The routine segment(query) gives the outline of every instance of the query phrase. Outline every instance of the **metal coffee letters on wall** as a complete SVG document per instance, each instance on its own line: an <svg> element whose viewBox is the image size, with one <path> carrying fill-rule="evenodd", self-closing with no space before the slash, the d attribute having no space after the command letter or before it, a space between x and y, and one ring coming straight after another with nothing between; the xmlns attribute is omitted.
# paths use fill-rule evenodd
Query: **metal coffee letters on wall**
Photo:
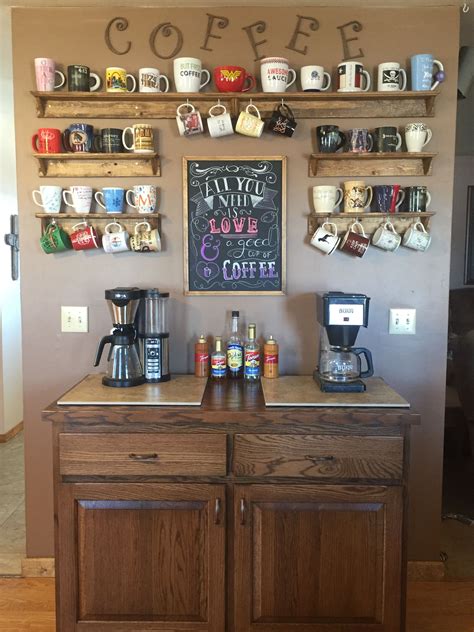
<svg viewBox="0 0 474 632"><path fill-rule="evenodd" d="M151 33L149 40L150 47L153 53L158 57L162 59L170 59L176 56L181 51L183 44L183 34L179 28L169 22L165 22L156 26ZM176 33L177 41L176 46L170 54L166 55L158 52L156 48L156 37L161 32L164 37L169 37Z"/></svg>
<svg viewBox="0 0 474 632"><path fill-rule="evenodd" d="M130 51L132 42L128 41L125 49L121 51L114 47L112 43L110 35L110 31L113 26L119 31L125 31L128 27L129 23L127 19L122 17L114 17L108 24L106 28L105 35L105 39L107 47L114 53L118 55L122 55L126 54Z"/></svg>
<svg viewBox="0 0 474 632"><path fill-rule="evenodd" d="M312 17L304 16L297 15L298 21L295 30L291 39L289 43L286 47L287 49L292 50L301 54L306 55L309 47L305 46L301 49L296 48L297 39L299 35L310 37L310 34L302 30L301 29L301 24L304 20L309 21L309 26L312 31L317 31L319 28L319 21Z"/></svg>
<svg viewBox="0 0 474 632"><path fill-rule="evenodd" d="M213 34L212 29L215 20L217 22L217 26L220 30L226 28L229 24L229 20L228 18L207 13L208 19L207 29L204 44L200 48L203 50L210 51L214 50L211 48L207 48L208 42L210 38L218 39L222 39L222 36Z"/></svg>
<svg viewBox="0 0 474 632"><path fill-rule="evenodd" d="M352 30L355 32L361 32L363 29L363 25L358 21L352 21L337 27L340 31L341 36L342 40L343 50L343 61L359 58L364 58L364 52L360 47L359 50L356 54L351 55L349 48L349 42L358 41L358 37L348 38L344 30L347 26L348 27L352 26Z"/></svg>

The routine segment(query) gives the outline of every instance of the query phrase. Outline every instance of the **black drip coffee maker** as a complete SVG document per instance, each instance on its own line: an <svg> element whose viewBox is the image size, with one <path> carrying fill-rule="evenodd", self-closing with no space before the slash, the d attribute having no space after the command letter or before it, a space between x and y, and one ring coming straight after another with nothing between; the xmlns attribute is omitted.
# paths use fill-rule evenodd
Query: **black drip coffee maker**
<svg viewBox="0 0 474 632"><path fill-rule="evenodd" d="M373 375L372 355L368 349L354 346L360 326L367 327L370 298L364 295L338 292L330 292L317 296L317 310L318 322L322 325L319 358L319 365L314 373L314 377L323 392L362 392L366 390L366 386L362 379ZM362 362L361 358L365 358L366 369L362 371Z"/></svg>
<svg viewBox="0 0 474 632"><path fill-rule="evenodd" d="M130 288L116 288L105 291L105 295L112 318L114 328L111 335L105 336L100 340L94 366L99 365L105 345L110 343L110 349L108 355L108 365L106 373L102 380L103 385L114 387L127 387L136 386L144 383L145 379L139 357L137 330L134 323L139 303L141 292L139 288L134 287Z"/></svg>

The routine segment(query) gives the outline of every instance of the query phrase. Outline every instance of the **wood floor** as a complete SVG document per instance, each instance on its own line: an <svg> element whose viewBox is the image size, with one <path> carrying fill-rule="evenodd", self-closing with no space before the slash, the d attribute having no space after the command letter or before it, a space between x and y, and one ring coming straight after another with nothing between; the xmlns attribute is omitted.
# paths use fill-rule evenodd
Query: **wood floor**
<svg viewBox="0 0 474 632"><path fill-rule="evenodd" d="M474 580L471 581L415 582L409 584L408 599L408 621L407 632L474 632ZM0 579L0 632L54 632L54 579L29 579Z"/></svg>

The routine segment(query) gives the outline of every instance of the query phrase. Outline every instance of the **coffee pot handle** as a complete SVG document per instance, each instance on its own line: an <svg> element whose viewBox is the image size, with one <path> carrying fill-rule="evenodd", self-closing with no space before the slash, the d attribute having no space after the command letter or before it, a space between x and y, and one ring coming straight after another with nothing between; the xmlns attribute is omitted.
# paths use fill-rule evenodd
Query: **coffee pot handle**
<svg viewBox="0 0 474 632"><path fill-rule="evenodd" d="M106 344L111 343L112 343L113 337L114 336L109 335L102 337L102 338L99 343L99 345L97 351L96 358L94 364L94 366L98 366L100 362L102 354L103 351Z"/></svg>
<svg viewBox="0 0 474 632"><path fill-rule="evenodd" d="M367 365L367 371L361 372L360 377L363 378L371 377L374 372L373 368L372 355L368 349L364 348L352 348L352 352L358 356L362 355L365 357Z"/></svg>

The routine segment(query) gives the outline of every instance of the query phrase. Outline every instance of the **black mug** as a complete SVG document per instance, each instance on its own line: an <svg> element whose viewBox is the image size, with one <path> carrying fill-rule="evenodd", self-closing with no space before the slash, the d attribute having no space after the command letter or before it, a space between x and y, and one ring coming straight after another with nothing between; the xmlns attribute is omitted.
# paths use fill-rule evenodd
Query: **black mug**
<svg viewBox="0 0 474 632"><path fill-rule="evenodd" d="M69 91L89 92L98 90L101 85L101 79L97 74L90 71L88 66L75 64L67 67L68 87Z"/></svg>
<svg viewBox="0 0 474 632"><path fill-rule="evenodd" d="M100 134L97 138L97 151L104 153L120 153L124 152L124 147L122 139L123 131L122 129L114 128L103 128Z"/></svg>
<svg viewBox="0 0 474 632"><path fill-rule="evenodd" d="M385 126L376 128L373 135L374 141L373 151L381 153L387 152L387 153L399 151L402 143L401 135L398 132L397 126Z"/></svg>
<svg viewBox="0 0 474 632"><path fill-rule="evenodd" d="M431 196L426 187L420 185L418 186L405 187L405 207L407 212L425 212L427 209L431 201Z"/></svg>
<svg viewBox="0 0 474 632"><path fill-rule="evenodd" d="M334 153L345 145L346 137L344 133L340 131L338 126L334 125L323 125L316 128L316 132L319 151L321 153Z"/></svg>
<svg viewBox="0 0 474 632"><path fill-rule="evenodd" d="M290 137L292 136L295 130L297 123L290 108L282 102L273 113L268 124L268 130L278 135L284 135Z"/></svg>

